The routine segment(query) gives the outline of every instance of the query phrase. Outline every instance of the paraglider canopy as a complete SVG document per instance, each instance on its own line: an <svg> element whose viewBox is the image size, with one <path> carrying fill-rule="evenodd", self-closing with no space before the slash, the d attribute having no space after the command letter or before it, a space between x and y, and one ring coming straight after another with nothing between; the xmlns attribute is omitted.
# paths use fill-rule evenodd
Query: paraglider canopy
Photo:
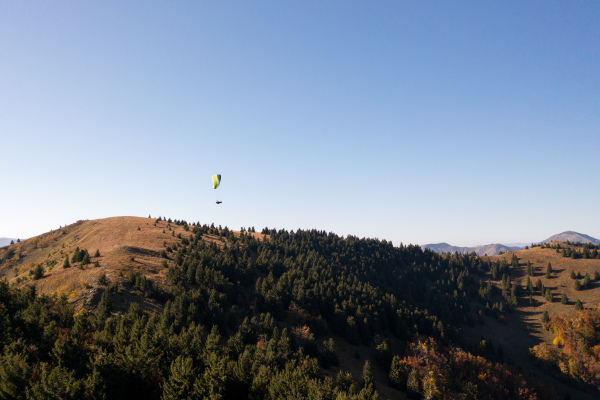
<svg viewBox="0 0 600 400"><path fill-rule="evenodd" d="M221 175L219 174L215 175L212 176L212 177L214 189L217 189L219 187L221 179Z"/></svg>
<svg viewBox="0 0 600 400"><path fill-rule="evenodd" d="M221 175L219 174L212 176L213 184L214 189L217 189L219 187L221 179ZM222 203L219 199L218 201L217 199L216 204L220 204Z"/></svg>

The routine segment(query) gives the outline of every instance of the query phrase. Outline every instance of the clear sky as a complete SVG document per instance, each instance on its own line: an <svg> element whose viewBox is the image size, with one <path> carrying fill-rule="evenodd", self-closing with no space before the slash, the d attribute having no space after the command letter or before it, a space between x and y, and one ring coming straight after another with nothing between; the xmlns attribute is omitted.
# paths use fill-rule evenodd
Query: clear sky
<svg viewBox="0 0 600 400"><path fill-rule="evenodd" d="M456 245L537 241L569 229L600 238L600 184L600 1L181 1L6 1L0 3L0 237L31 237L77 220L126 215L163 216L231 227L311 229L418 244L446 242ZM221 173L223 186L214 191L210 175Z"/></svg>

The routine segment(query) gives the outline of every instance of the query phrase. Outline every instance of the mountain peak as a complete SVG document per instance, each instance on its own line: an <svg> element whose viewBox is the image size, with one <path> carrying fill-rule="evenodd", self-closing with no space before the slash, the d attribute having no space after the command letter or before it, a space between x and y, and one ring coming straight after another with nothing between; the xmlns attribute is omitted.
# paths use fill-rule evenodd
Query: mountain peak
<svg viewBox="0 0 600 400"><path fill-rule="evenodd" d="M438 253L453 253L457 252L460 254L466 254L474 252L478 255L486 255L490 256L499 254L500 252L504 252L517 250L521 250L523 247L506 246L498 243L472 247L462 247L449 245L448 243L440 243L436 244L428 244L421 246L424 250L426 248Z"/></svg>
<svg viewBox="0 0 600 400"><path fill-rule="evenodd" d="M600 244L600 240L597 239L585 234L580 233L573 231L567 231L554 235L544 240L543 243L549 243L553 241L565 241L587 243Z"/></svg>

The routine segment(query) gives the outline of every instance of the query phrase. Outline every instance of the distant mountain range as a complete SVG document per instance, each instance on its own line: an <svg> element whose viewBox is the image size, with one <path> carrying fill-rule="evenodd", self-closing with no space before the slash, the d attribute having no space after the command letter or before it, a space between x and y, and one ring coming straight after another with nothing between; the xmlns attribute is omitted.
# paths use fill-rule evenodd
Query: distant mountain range
<svg viewBox="0 0 600 400"><path fill-rule="evenodd" d="M499 244L493 244L471 247L465 247L453 246L447 243L440 243L436 244L427 244L420 247L426 248L439 253L451 253L458 252L459 254L463 254L475 252L478 255L486 255L490 256L509 251L522 250L525 246L515 246ZM541 242L532 242L535 243L549 243L553 241L565 241L587 243L600 244L600 240L597 239L590 236L572 231L566 231L550 237Z"/></svg>
<svg viewBox="0 0 600 400"><path fill-rule="evenodd" d="M427 248L434 251L438 253L453 253L458 252L459 254L463 254L475 252L478 255L486 255L490 256L499 254L501 252L505 252L515 250L520 250L524 247L506 246L502 244L491 244L473 247L463 247L453 246L447 243L440 243L438 244L427 244L420 247Z"/></svg>
<svg viewBox="0 0 600 400"><path fill-rule="evenodd" d="M11 240L14 240L16 242L17 239L9 238L0 238L0 247L3 247L10 244Z"/></svg>

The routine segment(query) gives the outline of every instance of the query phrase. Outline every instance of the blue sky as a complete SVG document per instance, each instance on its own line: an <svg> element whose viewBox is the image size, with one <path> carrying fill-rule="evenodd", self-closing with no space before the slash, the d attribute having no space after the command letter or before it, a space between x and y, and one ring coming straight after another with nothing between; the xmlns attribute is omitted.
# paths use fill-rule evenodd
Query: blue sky
<svg viewBox="0 0 600 400"><path fill-rule="evenodd" d="M242 226L315 229L408 243L446 242L457 245L538 241L568 229L600 237L598 166L600 138L600 3L588 1L435 2L431 1L173 2L74 1L52 2L8 1L0 3L0 164L3 172L0 193L0 237L30 237L79 220L125 215L159 216L226 225L235 230ZM212 190L211 174L223 174L222 187Z"/></svg>

